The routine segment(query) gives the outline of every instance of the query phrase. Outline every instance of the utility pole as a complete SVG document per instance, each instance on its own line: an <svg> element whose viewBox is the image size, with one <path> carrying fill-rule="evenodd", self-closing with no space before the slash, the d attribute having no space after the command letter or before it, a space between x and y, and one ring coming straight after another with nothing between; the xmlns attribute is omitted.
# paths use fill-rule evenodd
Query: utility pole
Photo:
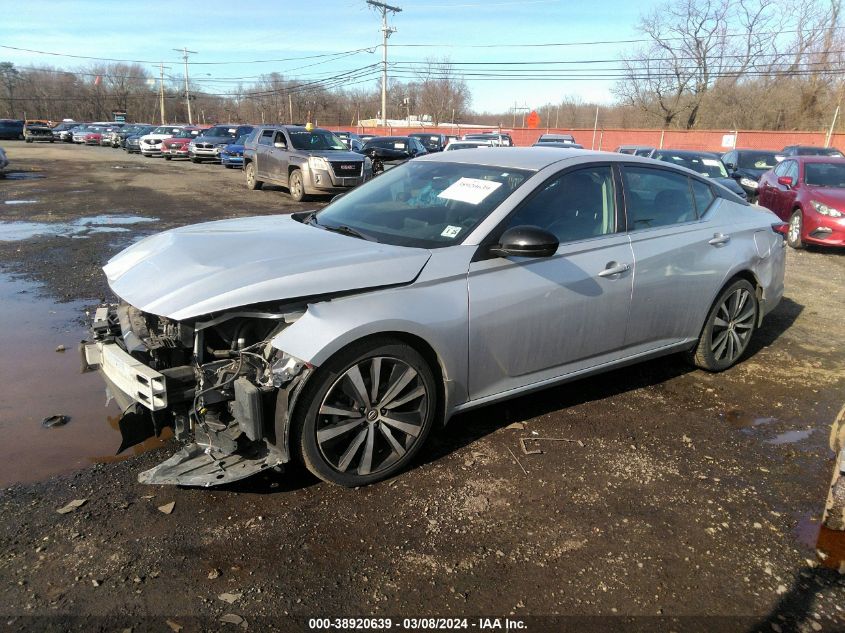
<svg viewBox="0 0 845 633"><path fill-rule="evenodd" d="M164 91L163 85L164 77L164 68L170 69L170 67L165 67L162 62L160 65L160 107L160 113L161 125L165 125L166 121L165 114Z"/></svg>
<svg viewBox="0 0 845 633"><path fill-rule="evenodd" d="M289 124L293 125L294 124L293 115L292 94L290 91L288 95L289 97Z"/></svg>
<svg viewBox="0 0 845 633"><path fill-rule="evenodd" d="M183 57L185 66L185 94L188 117L188 123L192 125L192 118L189 87L189 79L188 62L189 54L197 54L197 52L189 50L185 47L182 49L172 49L176 51L183 53Z"/></svg>
<svg viewBox="0 0 845 633"><path fill-rule="evenodd" d="M382 17L383 48L381 110L383 127L387 127L387 44L389 36L397 30L388 26L387 21L387 12L399 13L403 9L372 0L366 0L368 4L381 11Z"/></svg>

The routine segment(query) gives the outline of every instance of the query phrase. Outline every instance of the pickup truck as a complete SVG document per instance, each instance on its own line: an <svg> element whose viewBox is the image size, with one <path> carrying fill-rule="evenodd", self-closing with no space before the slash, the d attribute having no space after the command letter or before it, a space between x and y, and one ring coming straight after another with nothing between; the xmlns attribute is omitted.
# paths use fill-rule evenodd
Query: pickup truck
<svg viewBox="0 0 845 633"><path fill-rule="evenodd" d="M301 201L312 195L332 195L346 192L372 177L372 163L369 158L348 150L343 142L328 130L307 126L285 125L265 125L249 136L244 147L243 157L246 184L249 189L260 189L264 182L288 188L293 200Z"/></svg>

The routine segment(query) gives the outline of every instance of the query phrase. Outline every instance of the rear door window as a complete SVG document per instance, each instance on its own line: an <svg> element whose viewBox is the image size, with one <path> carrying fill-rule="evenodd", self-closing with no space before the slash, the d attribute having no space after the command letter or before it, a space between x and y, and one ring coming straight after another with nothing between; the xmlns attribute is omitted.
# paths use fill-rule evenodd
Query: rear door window
<svg viewBox="0 0 845 633"><path fill-rule="evenodd" d="M659 169L630 166L624 166L623 175L628 227L629 230L638 230L678 224L696 220L698 216L688 177L682 174Z"/></svg>
<svg viewBox="0 0 845 633"><path fill-rule="evenodd" d="M274 130L264 130L261 135L259 139L259 145L269 146L273 144L273 140Z"/></svg>

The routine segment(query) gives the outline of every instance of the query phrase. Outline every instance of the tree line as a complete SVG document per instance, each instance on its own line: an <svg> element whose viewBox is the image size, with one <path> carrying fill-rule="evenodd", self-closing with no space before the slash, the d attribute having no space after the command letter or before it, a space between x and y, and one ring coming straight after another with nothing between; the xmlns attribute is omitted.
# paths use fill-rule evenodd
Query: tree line
<svg viewBox="0 0 845 633"><path fill-rule="evenodd" d="M604 128L825 130L845 91L845 49L840 0L671 0L643 14L636 27L639 42L623 53L610 73L596 70L596 77L614 77L612 104L589 103L570 95L555 103L533 104L542 117L542 127L589 128L597 121ZM164 92L165 119L169 122L188 121L183 76L169 75L162 83L157 70L138 64L102 63L71 70L46 67L21 69L6 61L0 64L0 117L107 120L115 110L127 111L129 120L157 123L161 120L160 91ZM308 82L270 72L251 83L238 83L215 92L209 79L191 79L191 107L195 122L313 122L325 126L356 125L360 120L380 118L380 86L358 87L341 77L322 82ZM508 127L521 122L513 112L472 112L472 95L465 81L448 59L428 59L415 70L415 79L389 82L388 117L394 119L424 117L433 124L456 122Z"/></svg>

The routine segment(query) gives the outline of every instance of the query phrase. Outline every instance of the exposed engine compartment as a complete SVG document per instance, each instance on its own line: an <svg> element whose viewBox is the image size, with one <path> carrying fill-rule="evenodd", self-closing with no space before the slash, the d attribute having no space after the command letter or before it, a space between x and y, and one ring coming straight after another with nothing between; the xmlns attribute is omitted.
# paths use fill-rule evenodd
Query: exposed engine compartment
<svg viewBox="0 0 845 633"><path fill-rule="evenodd" d="M109 390L123 410L120 426L123 438L119 453L170 426L178 439L193 443L169 460L140 476L140 480L150 483L176 483L188 485L211 485L228 482L288 461L285 431L277 427L285 424L290 391L308 370L305 364L272 347L270 340L304 313L305 306L260 306L183 322L147 313L125 303L98 308L92 327L93 341L84 345L87 366L94 368L107 361L118 365L118 375L133 372L128 383L115 384L106 377ZM277 416L277 401L282 399L284 410ZM127 360L114 346L132 358Z"/></svg>

